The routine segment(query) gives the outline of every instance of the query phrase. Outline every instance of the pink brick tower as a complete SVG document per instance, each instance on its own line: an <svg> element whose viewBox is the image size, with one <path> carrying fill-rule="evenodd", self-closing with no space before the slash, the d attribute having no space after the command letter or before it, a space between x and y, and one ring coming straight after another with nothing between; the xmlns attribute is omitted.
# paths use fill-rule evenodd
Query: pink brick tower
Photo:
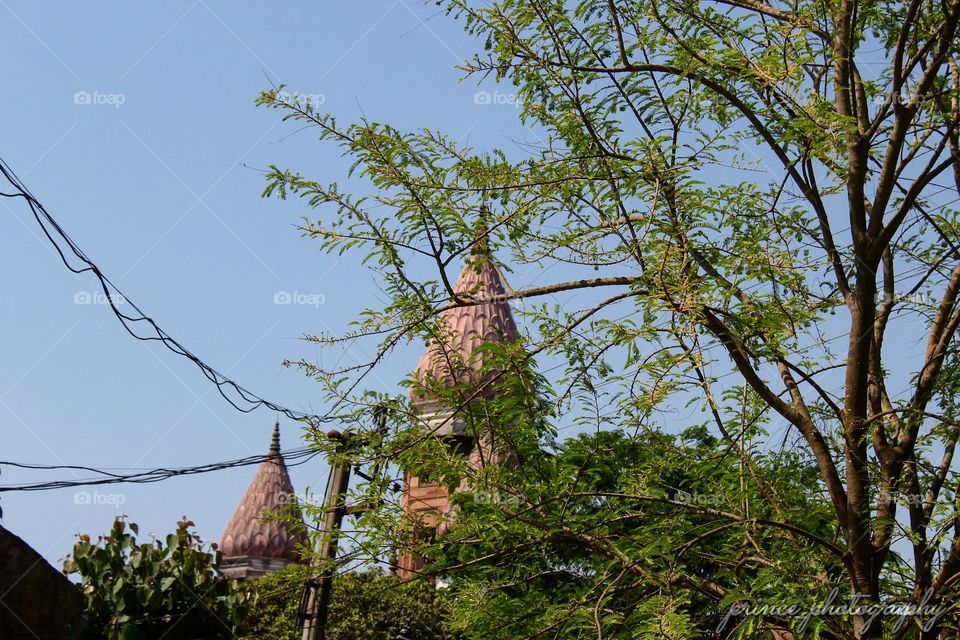
<svg viewBox="0 0 960 640"><path fill-rule="evenodd" d="M414 376L423 383L433 385L465 384L468 389L476 389L477 396L492 397L496 385L489 384L494 373L482 370L488 355L477 348L488 342L510 343L518 339L518 331L511 310L505 299L505 288L484 240L477 242L454 288L455 292L464 299L482 299L488 302L454 307L442 314L440 325L444 343L431 342L421 358ZM470 465L496 462L496 455L481 438L479 442L453 410L428 393L422 395L412 391L411 396L419 422L423 429L448 443L451 448L468 457ZM453 513L449 494L446 487L405 472L402 505L405 515L415 522L418 536L430 537L442 532ZM404 550L398 555L397 572L403 580L414 577L425 561ZM464 480L460 489L467 488Z"/></svg>

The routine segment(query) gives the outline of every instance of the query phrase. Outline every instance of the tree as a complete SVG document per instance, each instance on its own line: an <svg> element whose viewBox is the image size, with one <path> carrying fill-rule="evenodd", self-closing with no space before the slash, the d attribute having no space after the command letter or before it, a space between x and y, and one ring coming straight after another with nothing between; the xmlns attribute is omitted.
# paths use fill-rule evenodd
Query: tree
<svg viewBox="0 0 960 640"><path fill-rule="evenodd" d="M185 518L177 523L177 530L162 539L138 544L139 527L118 517L108 535L98 537L97 543L91 543L89 536L83 533L64 563L63 572L67 575L78 574L85 599L84 613L71 630L79 637L103 637L112 640L156 640L162 637L232 639L245 623L252 592L245 584L225 579L219 570L220 552L214 547L211 554L205 550L199 536L190 530L194 524Z"/></svg>
<svg viewBox="0 0 960 640"><path fill-rule="evenodd" d="M466 74L513 83L523 120L542 135L539 147L477 152L435 131L404 132L366 120L346 126L295 97L268 90L259 99L341 147L376 193L362 197L274 166L265 194L303 197L312 208L331 204L331 215L303 226L329 252L359 251L380 276L387 299L341 335L309 337L324 346L365 339L376 343L372 361L344 370L324 370L304 361L297 363L323 383L335 404L330 416L371 434L370 414L384 406L392 431L355 455L359 461L388 461L498 493L509 490L519 508L495 502L501 526L515 525L520 513L543 532L532 546L558 535L606 563L587 599L529 603L528 611L593 615L596 635L608 628L604 617L627 615L612 596L634 579L659 585L647 601L705 595L721 608L739 599L759 606L793 593L812 606L842 588L842 599L867 605L846 618L820 617L834 637L937 637L957 627L956 615L875 615L880 605L954 602L960 589L960 510L956 469L960 255L956 204L960 179L960 78L956 40L960 6L955 2L699 0L586 1L503 0L487 3L454 0L444 3L486 50L465 63ZM404 400L361 393L364 377L406 342L449 342L439 318L446 308L485 303L482 296L454 293L452 273L479 244L488 244L502 272L516 265L543 269L536 285L511 287L505 298L526 301L519 344L487 345L490 374L482 383L492 394L462 384L443 391L415 378L408 381L418 392L442 393L468 424L534 468L548 464L536 455L558 421L598 431L619 427L643 441L663 428L664 413L689 407L687 421L710 430L718 464L737 464L740 495L727 510L711 510L661 497L642 483L604 498L613 518L661 504L658 521L686 541L650 555L632 544L632 530L562 528L544 512L545 504L585 497L579 475L553 485L550 497L511 469L473 469L449 456ZM711 553L714 562L779 576L765 591L676 570L676 555L711 546L718 535L735 532L752 550L725 547ZM785 498L778 471L785 456L817 469L812 493L830 507L832 534L824 537L806 504ZM384 549L404 536L384 481L365 487L376 509L362 519ZM582 308L572 311L542 301L559 292L578 292ZM738 629L745 637L754 623L783 625L783 618L757 612ZM817 560L799 573L783 545ZM711 522L686 530L685 511ZM771 517L754 518L758 496ZM478 603L498 591L477 591Z"/></svg>
<svg viewBox="0 0 960 640"><path fill-rule="evenodd" d="M829 507L807 489L815 480L815 471L794 457L757 456L755 472L760 478L776 478L777 507L806 514L803 541L797 532L778 528L778 514L762 494L774 487L743 486L744 474L736 458L717 456L717 440L695 427L677 438L651 433L641 439L618 431L603 431L568 439L535 473L520 473L513 483L528 489L521 498L514 492L492 496L474 492L459 495L462 507L449 534L426 552L436 564L427 571L441 570L450 580L452 618L475 638L526 638L547 632L561 637L652 638L709 637L712 633L731 632L743 618L725 619L724 593L752 596L775 593L783 605L802 603L817 579L840 572L840 562L817 549L817 537L831 537ZM787 629L790 621L773 615L757 628L756 637L769 637ZM743 512L756 522L775 526L749 526ZM834 627L820 628L827 638Z"/></svg>
<svg viewBox="0 0 960 640"><path fill-rule="evenodd" d="M403 628L412 628L416 636L431 640L445 639L443 624L446 616L440 592L423 583L400 584L395 578L373 571L361 572L346 572L336 576L333 582L332 595L325 636L329 640L395 640ZM292 565L282 570L262 577L256 583L256 602L251 612L251 623L243 637L252 639L295 640L301 638L301 629L296 620L304 583L316 570L302 565Z"/></svg>

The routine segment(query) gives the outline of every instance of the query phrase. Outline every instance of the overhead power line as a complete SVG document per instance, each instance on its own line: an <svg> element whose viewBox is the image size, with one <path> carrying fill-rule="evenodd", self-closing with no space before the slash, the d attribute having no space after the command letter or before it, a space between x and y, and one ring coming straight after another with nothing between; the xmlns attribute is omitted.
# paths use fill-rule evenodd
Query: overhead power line
<svg viewBox="0 0 960 640"><path fill-rule="evenodd" d="M28 205L36 221L68 270L76 274L91 273L96 277L111 311L131 336L145 342L158 341L174 353L191 361L216 387L221 396L237 410L247 414L262 406L280 413L293 420L307 421L314 425L331 420L316 415L290 409L255 394L206 363L166 332L125 295L82 250L23 183L2 157L0 157L0 173L12 188L13 192L0 191L0 196L11 198L22 198ZM121 300L136 313L126 313L117 308Z"/></svg>
<svg viewBox="0 0 960 640"><path fill-rule="evenodd" d="M0 461L0 467L6 466L31 470L59 470L84 471L98 475L94 477L69 480L61 480L20 484L0 485L0 493L8 492L40 491L76 487L115 484L141 484L157 482L180 476L194 475L233 468L259 464L270 458L272 454L263 454L227 461L188 467L159 468L131 473L119 473L89 466L75 465L47 465ZM288 468L306 463L323 452L309 447L303 447L281 454Z"/></svg>

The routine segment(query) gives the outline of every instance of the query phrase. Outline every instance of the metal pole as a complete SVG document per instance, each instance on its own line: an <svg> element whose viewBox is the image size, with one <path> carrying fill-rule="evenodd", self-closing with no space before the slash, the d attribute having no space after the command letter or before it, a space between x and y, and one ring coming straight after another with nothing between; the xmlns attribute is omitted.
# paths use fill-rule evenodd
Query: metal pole
<svg viewBox="0 0 960 640"><path fill-rule="evenodd" d="M338 459L332 464L326 492L326 501L320 549L312 564L320 568L319 577L310 579L305 585L303 619L302 640L324 640L334 569L334 562L337 552L337 542L341 525L345 512L344 498L348 488L351 468L349 464ZM349 441L350 435L332 431L327 436L340 441L336 453L343 453Z"/></svg>

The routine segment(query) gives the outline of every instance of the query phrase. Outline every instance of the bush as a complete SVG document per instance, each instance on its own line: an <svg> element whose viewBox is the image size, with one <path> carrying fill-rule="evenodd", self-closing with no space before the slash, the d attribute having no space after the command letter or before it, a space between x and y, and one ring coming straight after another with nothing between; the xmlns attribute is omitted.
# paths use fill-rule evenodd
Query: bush
<svg viewBox="0 0 960 640"><path fill-rule="evenodd" d="M84 613L70 628L75 637L102 637L112 640L148 640L162 638L217 638L232 639L242 630L253 595L250 585L225 579L219 569L220 553L214 545L208 553L197 534L191 531L193 523L185 518L177 524L177 530L166 537L165 542L159 539L146 543L137 543L138 525L117 518L110 533L91 543L89 535L80 535L71 555L65 559L63 571L66 575L78 574L84 599Z"/></svg>
<svg viewBox="0 0 960 640"><path fill-rule="evenodd" d="M425 582L401 583L395 578L376 571L343 573L334 578L326 635L326 640L394 640L406 625L413 632L407 634L411 639L440 640L453 637L445 633L446 612L441 592ZM315 570L299 565L292 565L283 570L263 577L256 584L257 597L250 616L250 623L243 640L258 640L266 637L275 640L300 640L300 630L296 624L296 617L301 598L303 585Z"/></svg>

